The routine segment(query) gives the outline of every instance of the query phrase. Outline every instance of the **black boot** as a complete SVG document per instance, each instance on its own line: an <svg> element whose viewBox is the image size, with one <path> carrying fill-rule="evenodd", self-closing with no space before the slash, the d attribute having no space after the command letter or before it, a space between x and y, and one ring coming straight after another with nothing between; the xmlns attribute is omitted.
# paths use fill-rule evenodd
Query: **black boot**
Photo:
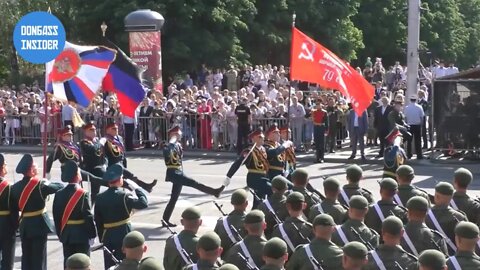
<svg viewBox="0 0 480 270"><path fill-rule="evenodd" d="M207 194L215 196L217 198L219 197L221 193L225 188L226 187L222 185L222 186L216 189L213 188L199 183L199 184L197 187L198 190L203 192Z"/></svg>
<svg viewBox="0 0 480 270"><path fill-rule="evenodd" d="M157 184L157 180L156 179L149 184L146 183L139 179L137 178L139 177L134 177L132 180L139 186L144 189L148 192L151 193L153 189L153 187Z"/></svg>

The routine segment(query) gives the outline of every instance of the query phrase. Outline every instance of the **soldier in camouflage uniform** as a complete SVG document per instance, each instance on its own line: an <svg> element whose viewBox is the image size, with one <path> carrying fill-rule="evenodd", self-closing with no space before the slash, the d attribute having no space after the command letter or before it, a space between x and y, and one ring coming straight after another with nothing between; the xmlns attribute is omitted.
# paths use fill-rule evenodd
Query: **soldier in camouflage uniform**
<svg viewBox="0 0 480 270"><path fill-rule="evenodd" d="M196 248L197 252L199 258L197 263L187 266L182 269L187 270L215 270L219 268L217 265L217 261L220 257L223 250L221 246L221 240L219 236L214 232L207 232L199 238Z"/></svg>
<svg viewBox="0 0 480 270"><path fill-rule="evenodd" d="M267 239L271 237L274 227L277 223L274 214L283 222L288 215L288 212L286 208L286 198L285 194L287 190L289 181L283 176L275 176L272 181L272 195L271 195L259 205L258 209L265 214L265 218L267 225L265 231L265 235Z"/></svg>
<svg viewBox="0 0 480 270"><path fill-rule="evenodd" d="M316 194L311 192L306 188L309 186L309 177L308 172L304 169L296 169L292 174L292 178L293 186L292 191L295 191L300 193L304 196L306 203L307 207L303 211L306 217L309 217L309 212L311 207L321 202L321 201L320 197Z"/></svg>
<svg viewBox="0 0 480 270"><path fill-rule="evenodd" d="M455 189L452 200L450 203L450 205L453 209L463 211L467 216L469 221L474 222L477 224L480 224L480 202L477 200L472 198L467 195L467 191L468 187L472 181L473 177L472 173L468 170L464 168L460 168L455 171L454 176L453 185Z"/></svg>
<svg viewBox="0 0 480 270"><path fill-rule="evenodd" d="M430 202L430 198L427 192L418 188L411 184L415 176L414 171L412 167L408 165L402 165L397 169L396 174L397 175L396 179L399 185L398 189L398 193L394 196L394 200L397 204L401 206L405 206L409 199L415 196L421 196L425 198Z"/></svg>
<svg viewBox="0 0 480 270"><path fill-rule="evenodd" d="M370 191L360 187L359 183L362 178L363 171L360 166L354 164L347 167L346 172L348 184L344 185L340 191L339 202L343 205L349 205L349 199L354 195L360 195L364 196L367 200L369 204L373 203L373 197Z"/></svg>
<svg viewBox="0 0 480 270"><path fill-rule="evenodd" d="M448 269L456 270L469 269L480 269L480 258L475 252L476 246L478 245L479 237L479 229L477 225L473 223L469 222L464 222L462 221L455 227L456 243L458 249L454 255L448 258L447 263Z"/></svg>
<svg viewBox="0 0 480 270"><path fill-rule="evenodd" d="M338 198L340 191L340 184L338 180L334 177L330 177L323 181L324 193L326 198L321 202L315 205L310 208L309 218L309 222L313 222L316 216L323 213L329 214L334 220L335 224L342 224L346 220L347 216L347 212L348 208L343 205L339 204Z"/></svg>

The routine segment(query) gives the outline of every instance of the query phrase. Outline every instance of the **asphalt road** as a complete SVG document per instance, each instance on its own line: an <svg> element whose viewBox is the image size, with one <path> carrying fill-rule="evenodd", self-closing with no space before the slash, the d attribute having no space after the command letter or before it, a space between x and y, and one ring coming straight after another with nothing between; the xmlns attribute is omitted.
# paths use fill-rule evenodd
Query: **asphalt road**
<svg viewBox="0 0 480 270"><path fill-rule="evenodd" d="M165 174L165 166L163 160L158 158L129 158L128 163L128 168L143 180L150 181L157 178L160 182L149 196L149 207L145 210L136 212L132 218L133 227L141 232L146 236L148 248L146 256L154 256L162 260L165 240L171 234L165 229L160 229L163 210L169 198L171 184L164 182ZM195 205L201 208L203 216L203 224L200 233L212 230L220 214L211 201L216 198L203 194L191 188L185 187L176 207L172 221L179 224L181 212L187 207ZM220 186L232 161L225 160L189 159L183 163L186 174L201 182L214 187ZM415 165L416 175L415 184L432 192L437 181L451 181L453 172L458 166L441 164L433 164L426 160ZM325 163L323 164L299 164L299 167L304 167L309 171L313 185L323 192L321 176L336 176L341 182L346 182L344 170L346 166L344 163ZM61 243L57 239L56 235L50 234L48 240L48 268L53 270L62 269L63 256ZM379 190L377 182L381 176L381 165L367 164L362 166L365 172L361 185L371 191L377 199ZM226 212L230 211L229 196L235 189L246 187L246 172L245 168L241 168L233 178L231 184L217 200L223 207ZM21 156L20 154L5 154L9 172L8 179L12 181L21 179L20 175L13 175L15 167ZM471 194L475 196L480 194L480 166L471 164L465 166L474 172L474 177L478 180L473 183ZM103 254L98 251L91 254L93 269L103 269ZM52 181L60 178L60 165L57 161L52 168ZM20 269L21 249L19 240L17 243L15 268ZM36 156L35 160L41 169L42 163L42 156ZM54 198L50 198L47 208L51 213L51 204ZM177 231L182 230L178 226Z"/></svg>

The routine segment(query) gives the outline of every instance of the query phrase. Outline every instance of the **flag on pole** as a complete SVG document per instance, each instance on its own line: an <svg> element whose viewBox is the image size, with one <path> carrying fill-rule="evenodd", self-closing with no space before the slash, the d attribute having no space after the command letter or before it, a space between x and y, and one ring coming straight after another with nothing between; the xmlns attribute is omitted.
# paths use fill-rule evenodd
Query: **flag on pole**
<svg viewBox="0 0 480 270"><path fill-rule="evenodd" d="M294 27L292 37L291 62L290 72L291 76L291 80L299 80L318 84L323 87L330 88L338 90L350 100L357 115L361 115L366 108L370 105L374 95L374 88L354 69L350 65L320 44Z"/></svg>
<svg viewBox="0 0 480 270"><path fill-rule="evenodd" d="M46 91L52 94L58 99L76 103L83 107L87 107L95 96L97 92L100 88L110 66L114 60L116 55L116 51L105 47L97 46L81 46L66 42L64 49L54 60L46 63Z"/></svg>
<svg viewBox="0 0 480 270"><path fill-rule="evenodd" d="M146 95L146 91L142 84L142 72L138 66L118 47L113 43L107 40L105 45L117 51L117 57L110 67L106 76L103 82L103 89L110 92L116 93L122 114L133 118L135 115L135 111Z"/></svg>

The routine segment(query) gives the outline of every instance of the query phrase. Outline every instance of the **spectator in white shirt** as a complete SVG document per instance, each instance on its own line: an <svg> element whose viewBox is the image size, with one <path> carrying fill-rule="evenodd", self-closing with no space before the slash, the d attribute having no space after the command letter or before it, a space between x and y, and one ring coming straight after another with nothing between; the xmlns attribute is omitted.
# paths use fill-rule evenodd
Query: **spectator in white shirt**
<svg viewBox="0 0 480 270"><path fill-rule="evenodd" d="M411 95L410 98L410 103L405 107L404 111L406 122L410 127L410 131L413 135L407 142L407 157L410 159L412 156L412 140L416 141L415 142L415 147L417 159L423 159L421 143L422 135L422 126L423 120L425 116L423 108L416 102L418 98L417 95Z"/></svg>
<svg viewBox="0 0 480 270"><path fill-rule="evenodd" d="M306 113L305 110L304 106L298 102L298 98L294 95L292 98L292 104L290 108L290 119L292 128L293 140L294 143L297 148L301 148L302 138L302 129Z"/></svg>
<svg viewBox="0 0 480 270"><path fill-rule="evenodd" d="M277 94L278 96L279 91L276 89L274 84L269 84L268 91L268 99L272 100L276 100L277 98Z"/></svg>

